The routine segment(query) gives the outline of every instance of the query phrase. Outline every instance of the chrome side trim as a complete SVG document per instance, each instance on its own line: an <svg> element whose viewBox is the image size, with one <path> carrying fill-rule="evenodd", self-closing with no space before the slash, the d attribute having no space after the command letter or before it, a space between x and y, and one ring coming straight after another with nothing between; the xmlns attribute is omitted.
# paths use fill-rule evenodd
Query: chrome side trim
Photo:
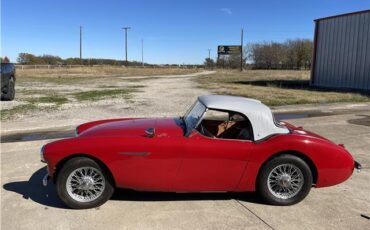
<svg viewBox="0 0 370 230"><path fill-rule="evenodd" d="M150 152L121 152L118 154L122 155L135 156L146 156L150 155Z"/></svg>

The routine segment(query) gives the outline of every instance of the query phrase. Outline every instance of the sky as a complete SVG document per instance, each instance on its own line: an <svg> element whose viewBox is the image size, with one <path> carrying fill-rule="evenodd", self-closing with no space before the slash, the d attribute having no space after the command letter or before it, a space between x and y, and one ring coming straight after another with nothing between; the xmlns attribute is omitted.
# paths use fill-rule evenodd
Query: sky
<svg viewBox="0 0 370 230"><path fill-rule="evenodd" d="M83 26L83 58L108 58L124 60L125 56L123 27L130 26L128 33L128 59L141 61L141 39L144 44L144 62L158 64L201 64L208 55L208 49L211 49L211 57L216 58L217 45L240 45L240 29L244 28L244 43L249 43L265 41L285 41L286 39L305 38L313 39L314 24L313 19L350 12L370 9L370 0L227 0L158 0L152 1L130 0L1 0L1 56L8 56L14 63L19 53L24 52L38 55L47 54L56 55L63 58L74 57L79 57L79 26Z"/></svg>

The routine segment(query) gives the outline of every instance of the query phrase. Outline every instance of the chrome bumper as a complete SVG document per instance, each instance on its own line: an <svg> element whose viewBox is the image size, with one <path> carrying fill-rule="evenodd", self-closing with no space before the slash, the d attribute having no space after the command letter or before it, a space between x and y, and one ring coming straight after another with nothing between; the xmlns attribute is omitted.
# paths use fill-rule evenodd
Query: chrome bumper
<svg viewBox="0 0 370 230"><path fill-rule="evenodd" d="M354 161L354 167L357 171L359 174L361 171L362 167L360 163L356 161Z"/></svg>
<svg viewBox="0 0 370 230"><path fill-rule="evenodd" d="M45 186L46 187L48 183L49 177L48 173L43 177L42 182L43 186Z"/></svg>

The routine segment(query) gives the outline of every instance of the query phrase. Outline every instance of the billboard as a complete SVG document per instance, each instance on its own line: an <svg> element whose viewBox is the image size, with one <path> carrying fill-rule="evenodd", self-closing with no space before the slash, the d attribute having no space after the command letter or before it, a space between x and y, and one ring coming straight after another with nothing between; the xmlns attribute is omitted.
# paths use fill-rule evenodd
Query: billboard
<svg viewBox="0 0 370 230"><path fill-rule="evenodd" d="M218 48L218 55L225 55L236 54L240 54L241 52L241 46L239 45L240 46L234 45L219 45Z"/></svg>

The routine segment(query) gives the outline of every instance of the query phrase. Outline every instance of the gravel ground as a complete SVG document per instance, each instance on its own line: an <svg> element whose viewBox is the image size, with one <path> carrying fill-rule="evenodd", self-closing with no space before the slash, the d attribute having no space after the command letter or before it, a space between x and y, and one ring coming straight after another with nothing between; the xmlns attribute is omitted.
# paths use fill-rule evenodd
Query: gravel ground
<svg viewBox="0 0 370 230"><path fill-rule="evenodd" d="M106 84L122 87L139 84L141 87L138 91L133 93L129 99L121 98L116 98L103 100L83 102L73 101L62 105L59 109L44 111L36 111L13 120L2 122L2 133L28 130L69 126L75 126L81 123L93 120L114 118L121 117L139 117L178 116L183 114L199 95L210 94L209 91L199 88L196 82L192 81L193 78L203 75L212 74L214 71L202 71L204 72L182 75L175 75L149 76L141 76L129 77L129 82L125 76L118 82L116 77L113 82L109 82ZM22 102L13 101L15 102L1 102L2 109L12 108ZM72 88L73 91L77 90L96 89L100 82L93 85ZM64 85L54 90L67 90ZM37 90L46 90L45 86L41 87Z"/></svg>

